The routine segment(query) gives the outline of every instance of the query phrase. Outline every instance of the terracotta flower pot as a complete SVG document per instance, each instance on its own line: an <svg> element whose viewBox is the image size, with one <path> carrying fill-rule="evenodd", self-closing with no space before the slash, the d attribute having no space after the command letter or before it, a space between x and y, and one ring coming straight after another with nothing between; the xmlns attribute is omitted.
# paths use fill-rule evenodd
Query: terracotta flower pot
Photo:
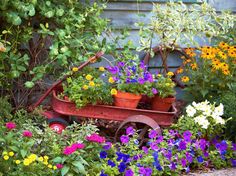
<svg viewBox="0 0 236 176"><path fill-rule="evenodd" d="M119 107L130 108L136 108L142 96L141 95L137 95L132 93L122 92L118 91L116 95L114 95L114 105Z"/></svg>
<svg viewBox="0 0 236 176"><path fill-rule="evenodd" d="M157 95L152 99L151 106L153 110L162 111L167 111L165 112L169 111L169 110L171 107L173 103L174 101L175 103L176 98L174 97L170 97L162 98Z"/></svg>

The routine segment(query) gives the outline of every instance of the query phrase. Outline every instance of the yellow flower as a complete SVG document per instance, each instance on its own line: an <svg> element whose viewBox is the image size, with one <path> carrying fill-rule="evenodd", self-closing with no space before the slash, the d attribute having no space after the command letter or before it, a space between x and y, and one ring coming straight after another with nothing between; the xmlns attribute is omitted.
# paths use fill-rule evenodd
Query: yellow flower
<svg viewBox="0 0 236 176"><path fill-rule="evenodd" d="M116 95L117 94L117 90L115 89L111 89L111 95Z"/></svg>
<svg viewBox="0 0 236 176"><path fill-rule="evenodd" d="M195 57L196 55L196 53L195 53L193 48L188 48L186 49L185 50L186 54L191 57Z"/></svg>
<svg viewBox="0 0 236 176"><path fill-rule="evenodd" d="M92 81L90 81L89 84L89 86L93 87L94 85L95 87L95 83Z"/></svg>
<svg viewBox="0 0 236 176"><path fill-rule="evenodd" d="M188 76L184 76L181 78L182 82L189 82L189 77Z"/></svg>
<svg viewBox="0 0 236 176"><path fill-rule="evenodd" d="M235 59L236 55L236 52L234 51L229 51L228 53L229 57L234 57Z"/></svg>
<svg viewBox="0 0 236 176"><path fill-rule="evenodd" d="M194 63L192 65L191 63L191 67L193 70L197 69L197 65L198 64Z"/></svg>
<svg viewBox="0 0 236 176"><path fill-rule="evenodd" d="M202 52L201 57L204 59L209 59L213 58L213 55L209 52Z"/></svg>
<svg viewBox="0 0 236 176"><path fill-rule="evenodd" d="M85 84L83 87L84 90L87 90L88 88L87 84L86 86Z"/></svg>
<svg viewBox="0 0 236 176"><path fill-rule="evenodd" d="M13 153L12 151L7 154L10 156L14 156L14 151Z"/></svg>
<svg viewBox="0 0 236 176"><path fill-rule="evenodd" d="M160 74L158 74L157 77L162 77L162 75Z"/></svg>
<svg viewBox="0 0 236 176"><path fill-rule="evenodd" d="M55 166L53 166L53 169L56 170L58 168Z"/></svg>
<svg viewBox="0 0 236 176"><path fill-rule="evenodd" d="M110 84L111 83L114 83L115 82L113 78L111 77L110 76L108 80Z"/></svg>
<svg viewBox="0 0 236 176"><path fill-rule="evenodd" d="M43 163L44 165L48 165L48 161L44 161Z"/></svg>
<svg viewBox="0 0 236 176"><path fill-rule="evenodd" d="M229 48L228 47L229 45L228 44L224 42L220 42L218 46L223 49Z"/></svg>
<svg viewBox="0 0 236 176"><path fill-rule="evenodd" d="M227 60L227 56L224 52L220 51L219 53L218 51L218 54L221 58L225 60L226 58Z"/></svg>
<svg viewBox="0 0 236 176"><path fill-rule="evenodd" d="M101 72L105 71L105 68L104 67L99 67L99 71L103 71Z"/></svg>
<svg viewBox="0 0 236 176"><path fill-rule="evenodd" d="M221 69L224 70L228 70L229 69L229 65L227 63L223 62L221 64Z"/></svg>
<svg viewBox="0 0 236 176"><path fill-rule="evenodd" d="M177 74L179 74L183 73L183 69L181 68L180 67L177 71Z"/></svg>
<svg viewBox="0 0 236 176"><path fill-rule="evenodd" d="M26 166L30 165L30 163L31 163L29 159L24 159L23 164Z"/></svg>
<svg viewBox="0 0 236 176"><path fill-rule="evenodd" d="M77 72L78 71L78 67L73 67L72 70L73 72Z"/></svg>
<svg viewBox="0 0 236 176"><path fill-rule="evenodd" d="M217 70L221 68L221 64L219 63L213 63L212 65L213 69Z"/></svg>
<svg viewBox="0 0 236 176"><path fill-rule="evenodd" d="M15 162L17 165L21 163L21 161L20 160L16 160Z"/></svg>
<svg viewBox="0 0 236 176"><path fill-rule="evenodd" d="M86 79L89 81L91 81L93 77L89 74L87 76L86 74Z"/></svg>
<svg viewBox="0 0 236 176"><path fill-rule="evenodd" d="M223 72L224 75L229 75L230 73L231 72L227 69L223 70Z"/></svg>
<svg viewBox="0 0 236 176"><path fill-rule="evenodd" d="M38 158L38 162L39 161L43 162L43 157L42 156Z"/></svg>
<svg viewBox="0 0 236 176"><path fill-rule="evenodd" d="M8 155L4 155L3 158L4 160L8 160L9 158L9 156Z"/></svg>
<svg viewBox="0 0 236 176"><path fill-rule="evenodd" d="M52 168L52 165L50 164L48 164L48 168Z"/></svg>
<svg viewBox="0 0 236 176"><path fill-rule="evenodd" d="M168 72L167 75L169 76L173 76L175 74L172 72Z"/></svg>
<svg viewBox="0 0 236 176"><path fill-rule="evenodd" d="M43 157L46 162L49 158L49 157L45 155L44 157Z"/></svg>
<svg viewBox="0 0 236 176"><path fill-rule="evenodd" d="M37 155L36 154L32 154L28 157L31 161L35 161L37 157Z"/></svg>

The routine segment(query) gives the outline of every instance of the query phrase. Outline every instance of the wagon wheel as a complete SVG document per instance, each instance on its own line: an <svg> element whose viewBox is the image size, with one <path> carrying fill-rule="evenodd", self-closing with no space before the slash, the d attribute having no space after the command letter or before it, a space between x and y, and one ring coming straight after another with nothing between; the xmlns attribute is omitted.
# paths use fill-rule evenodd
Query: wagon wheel
<svg viewBox="0 0 236 176"><path fill-rule="evenodd" d="M144 145L144 144L148 142L147 134L149 129L153 129L157 131L158 135L161 135L161 131L160 127L157 123L156 121L149 117L144 115L133 115L135 116L131 116L124 120L120 125L115 134L115 142L117 142L119 137L128 125L130 125L134 127L134 128L140 132L138 132L139 136L138 138L139 142L139 145L140 147Z"/></svg>

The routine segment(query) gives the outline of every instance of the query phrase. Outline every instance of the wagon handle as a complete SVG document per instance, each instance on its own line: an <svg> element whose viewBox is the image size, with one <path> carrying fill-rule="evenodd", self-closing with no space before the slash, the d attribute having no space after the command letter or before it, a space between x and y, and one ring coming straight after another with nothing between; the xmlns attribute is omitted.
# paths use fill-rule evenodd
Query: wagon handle
<svg viewBox="0 0 236 176"><path fill-rule="evenodd" d="M50 87L40 98L37 102L28 108L29 111L33 111L39 104L41 104L42 101L51 93L53 89L59 85L69 77L73 75L75 72L70 73L72 74L66 75L60 80L59 80ZM105 53L101 51L94 54L96 55L90 58L85 62L76 68L78 68L78 70L80 70L86 66L90 63L95 62L93 61L97 61L95 60L99 58Z"/></svg>

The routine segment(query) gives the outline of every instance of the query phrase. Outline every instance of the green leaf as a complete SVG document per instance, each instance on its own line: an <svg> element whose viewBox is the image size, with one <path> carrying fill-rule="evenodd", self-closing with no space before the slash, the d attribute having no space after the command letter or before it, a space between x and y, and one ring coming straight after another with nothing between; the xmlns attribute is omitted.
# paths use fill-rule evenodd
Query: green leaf
<svg viewBox="0 0 236 176"><path fill-rule="evenodd" d="M24 159L25 155L26 157L27 151L22 149L23 150L20 150L21 155Z"/></svg>
<svg viewBox="0 0 236 176"><path fill-rule="evenodd" d="M20 25L22 21L20 17L18 15L16 16L12 19L13 26L14 25Z"/></svg>
<svg viewBox="0 0 236 176"><path fill-rule="evenodd" d="M30 15L28 16L34 16L35 14L35 9L33 5L30 5L30 9L28 14Z"/></svg>
<svg viewBox="0 0 236 176"><path fill-rule="evenodd" d="M61 157L57 157L53 159L53 162L57 163L61 163L62 159Z"/></svg>
<svg viewBox="0 0 236 176"><path fill-rule="evenodd" d="M16 152L18 151L18 148L15 146L9 146L10 149Z"/></svg>
<svg viewBox="0 0 236 176"><path fill-rule="evenodd" d="M70 168L68 166L64 166L61 170L61 176L63 176L68 173L68 172Z"/></svg>
<svg viewBox="0 0 236 176"><path fill-rule="evenodd" d="M27 70L26 69L24 66L18 65L17 64L17 69L23 72Z"/></svg>
<svg viewBox="0 0 236 176"><path fill-rule="evenodd" d="M31 88L35 85L32 81L28 81L26 82L25 83L25 87L30 88Z"/></svg>
<svg viewBox="0 0 236 176"><path fill-rule="evenodd" d="M78 161L74 161L73 163L72 161L72 165L76 166L79 170L80 173L85 174L86 174L85 168L84 167L82 163Z"/></svg>

